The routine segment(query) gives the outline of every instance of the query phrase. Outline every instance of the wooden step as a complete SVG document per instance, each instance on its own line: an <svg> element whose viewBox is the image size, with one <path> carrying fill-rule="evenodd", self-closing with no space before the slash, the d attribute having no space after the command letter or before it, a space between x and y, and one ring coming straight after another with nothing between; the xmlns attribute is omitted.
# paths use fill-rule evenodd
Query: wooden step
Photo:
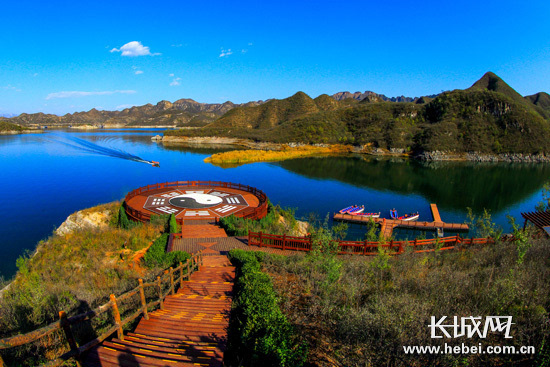
<svg viewBox="0 0 550 367"><path fill-rule="evenodd" d="M231 300L235 269L230 265L225 256L214 255L204 258L204 264L191 276L191 280L185 282L175 295L168 296L163 303L163 308L149 313L149 320L142 318L133 333L128 333L123 340L115 338L95 347L83 356L83 366L122 366L126 367L141 366L149 367L182 366L207 366L211 367L223 365L223 356L227 343L227 331L232 299Z"/></svg>

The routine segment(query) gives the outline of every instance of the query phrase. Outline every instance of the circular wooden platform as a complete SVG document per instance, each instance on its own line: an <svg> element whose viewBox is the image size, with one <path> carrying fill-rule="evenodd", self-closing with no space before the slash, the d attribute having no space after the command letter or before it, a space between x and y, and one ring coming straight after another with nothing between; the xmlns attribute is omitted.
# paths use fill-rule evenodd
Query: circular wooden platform
<svg viewBox="0 0 550 367"><path fill-rule="evenodd" d="M145 186L132 191L125 197L125 207L127 215L135 221L149 221L152 215L174 214L179 223L188 220L215 220L232 214L236 216L251 219L261 219L267 214L267 197L262 191L246 185L215 181L178 181Z"/></svg>

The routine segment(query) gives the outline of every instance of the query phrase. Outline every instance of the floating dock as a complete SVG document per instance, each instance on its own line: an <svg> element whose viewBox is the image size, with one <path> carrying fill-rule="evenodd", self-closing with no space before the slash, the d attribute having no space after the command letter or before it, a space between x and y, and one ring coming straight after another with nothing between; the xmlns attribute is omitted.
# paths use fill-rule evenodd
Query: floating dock
<svg viewBox="0 0 550 367"><path fill-rule="evenodd" d="M409 221L381 218L374 218L357 215L335 213L332 220L340 221L363 224L365 224L372 220L373 221L381 226L381 232L385 238L391 237L394 228L400 227L407 228L411 228L419 230L433 230L442 235L444 230L461 231L468 231L469 229L468 225L463 223L447 223L442 221L436 204L430 204L430 208L432 213L433 218L433 222L419 221Z"/></svg>

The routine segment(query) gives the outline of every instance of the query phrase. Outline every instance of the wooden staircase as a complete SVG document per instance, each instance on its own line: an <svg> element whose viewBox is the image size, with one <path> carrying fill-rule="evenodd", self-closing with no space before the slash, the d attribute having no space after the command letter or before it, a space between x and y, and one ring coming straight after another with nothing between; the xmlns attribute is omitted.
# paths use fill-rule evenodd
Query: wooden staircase
<svg viewBox="0 0 550 367"><path fill-rule="evenodd" d="M228 237L224 229L216 225L210 224L196 224L188 225L184 224L182 227L182 238L202 238L213 237L217 238Z"/></svg>
<svg viewBox="0 0 550 367"><path fill-rule="evenodd" d="M227 341L227 329L235 269L230 264L226 256L216 255L205 257L203 264L179 290L176 294L167 296L161 309L149 314L149 319L142 318L134 332L125 334L123 340L117 338L105 342L89 351L83 359L83 366L223 366L223 355Z"/></svg>

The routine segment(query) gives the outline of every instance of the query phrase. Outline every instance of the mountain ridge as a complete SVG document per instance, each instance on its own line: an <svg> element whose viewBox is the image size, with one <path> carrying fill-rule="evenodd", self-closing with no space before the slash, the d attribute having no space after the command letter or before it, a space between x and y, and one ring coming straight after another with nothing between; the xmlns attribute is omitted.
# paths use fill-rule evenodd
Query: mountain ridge
<svg viewBox="0 0 550 367"><path fill-rule="evenodd" d="M131 107L120 110L110 111L98 110L94 108L90 110L66 114L61 116L50 114L45 114L41 112L32 114L23 113L17 116L6 119L13 123L28 125L36 124L41 125L90 125L99 126L108 125L137 126L156 126L193 127L202 126L216 119L235 107L242 106L253 106L265 103L261 101L256 101L239 104L235 104L229 101L222 103L202 103L189 99L180 99L173 102L163 100L154 105L149 103L145 105Z"/></svg>
<svg viewBox="0 0 550 367"><path fill-rule="evenodd" d="M550 122L547 115L545 94L540 94L536 97L524 98L494 73L488 72L467 89L443 92L434 98L428 96L407 102L393 102L385 100L375 93L347 94L343 92L334 97L323 95L314 99L301 92L284 99L271 100L259 106L236 108L200 129L165 132L165 135L196 137L216 136L248 139L275 143L344 144L394 151L416 153L434 151L463 152L476 152L493 154L510 153L534 154L550 153Z"/></svg>

